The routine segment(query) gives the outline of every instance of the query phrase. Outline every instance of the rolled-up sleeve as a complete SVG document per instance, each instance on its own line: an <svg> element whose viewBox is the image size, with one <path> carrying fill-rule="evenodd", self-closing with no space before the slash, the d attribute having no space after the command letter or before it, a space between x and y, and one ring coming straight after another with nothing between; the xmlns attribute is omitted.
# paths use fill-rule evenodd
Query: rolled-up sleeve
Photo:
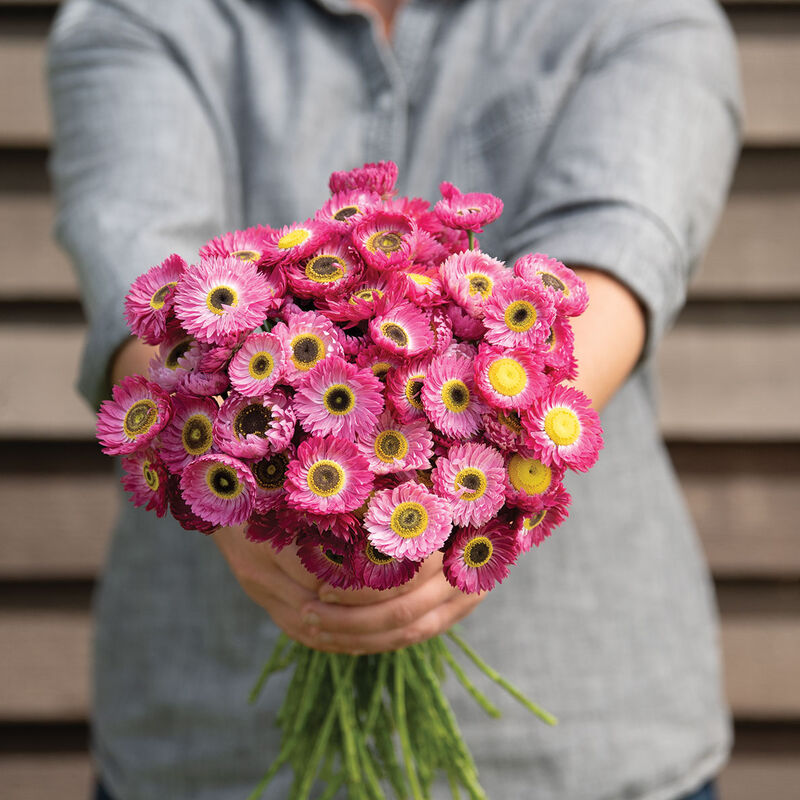
<svg viewBox="0 0 800 800"><path fill-rule="evenodd" d="M538 249L569 264L595 267L616 277L639 298L647 314L647 338L644 355L648 356L685 301L688 281L707 245L722 208L740 147L741 107L738 62L733 34L724 15L712 0L678 0L668 3L639 0L617 4L592 42L585 64L556 121L531 177L527 203L514 221L508 247L515 256Z"/></svg>
<svg viewBox="0 0 800 800"><path fill-rule="evenodd" d="M79 276L88 330L79 383L80 392L95 406L108 394L109 361L128 334L123 315L123 299L134 278L175 251L188 260L195 259L198 245L230 226L236 189L229 171L226 176L217 133L206 105L186 70L162 36L145 21L114 5L88 0L74 0L61 9L49 38L48 73L54 124L54 144L50 164L57 205L56 236L69 253Z"/></svg>

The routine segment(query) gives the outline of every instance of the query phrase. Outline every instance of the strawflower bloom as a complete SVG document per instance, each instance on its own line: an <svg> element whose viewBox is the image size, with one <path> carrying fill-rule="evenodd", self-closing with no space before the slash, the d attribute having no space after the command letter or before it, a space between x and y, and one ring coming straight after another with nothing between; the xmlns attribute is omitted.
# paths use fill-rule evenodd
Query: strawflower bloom
<svg viewBox="0 0 800 800"><path fill-rule="evenodd" d="M388 290L388 280L386 275L381 274L375 270L367 270L359 281L357 285L340 297L328 297L317 301L317 311L332 321L346 323L352 326L363 320L367 320L374 315L379 304Z"/></svg>
<svg viewBox="0 0 800 800"><path fill-rule="evenodd" d="M329 356L343 356L342 334L326 317L314 312L303 312L289 315L286 322L277 324L272 332L282 340L287 357L282 381L294 386L298 385L312 368Z"/></svg>
<svg viewBox="0 0 800 800"><path fill-rule="evenodd" d="M206 260L214 256L231 256L243 261L259 263L263 256L264 242L267 236L271 232L271 228L261 225L257 225L243 230L235 230L214 238L201 247L199 254L201 259Z"/></svg>
<svg viewBox="0 0 800 800"><path fill-rule="evenodd" d="M283 266L299 261L310 256L327 241L332 232L331 227L317 220L310 219L303 222L297 222L269 232L264 241L263 248L263 257L260 263L262 267Z"/></svg>
<svg viewBox="0 0 800 800"><path fill-rule="evenodd" d="M178 285L175 300L175 311L186 331L202 342L223 345L236 340L240 334L253 329L262 323L268 306L269 293L266 279L253 263L239 260L233 257L213 257L185 271Z"/></svg>
<svg viewBox="0 0 800 800"><path fill-rule="evenodd" d="M167 335L149 364L148 373L150 380L158 385L165 391L170 393L176 391L183 379L188 373L197 368L202 357L202 350L200 344L192 337L179 330Z"/></svg>
<svg viewBox="0 0 800 800"><path fill-rule="evenodd" d="M204 397L211 397L220 395L229 388L229 379L226 371L222 370L214 372L203 372L198 369L193 370L181 375L177 390L183 393Z"/></svg>
<svg viewBox="0 0 800 800"><path fill-rule="evenodd" d="M315 214L315 219L325 222L341 233L346 233L366 215L373 212L381 207L381 198L379 194L366 189L351 189L335 193Z"/></svg>
<svg viewBox="0 0 800 800"><path fill-rule="evenodd" d="M503 347L518 347L535 348L544 346L555 317L555 306L552 293L541 284L516 279L506 281L497 287L483 307L483 322L486 328L486 342Z"/></svg>
<svg viewBox="0 0 800 800"><path fill-rule="evenodd" d="M323 437L311 436L299 444L296 457L290 461L286 478L288 501L293 507L317 514L330 514L356 510L363 504L372 488L373 478L366 461L351 441L333 436Z"/></svg>
<svg viewBox="0 0 800 800"><path fill-rule="evenodd" d="M361 368L367 368L371 370L374 376L381 380L382 382L386 380L389 372L398 368L403 364L404 359L394 355L389 354L384 350L373 344L366 345L368 346L361 347L356 355L356 364Z"/></svg>
<svg viewBox="0 0 800 800"><path fill-rule="evenodd" d="M383 161L374 163L367 163L360 167L347 171L334 171L329 178L329 187L332 194L347 191L358 190L374 192L382 197L389 197L394 192L398 174L398 169L396 163L389 161Z"/></svg>
<svg viewBox="0 0 800 800"><path fill-rule="evenodd" d="M98 415L96 434L104 453L111 455L125 455L148 445L170 420L172 412L170 396L155 384L140 376L128 376L112 388L112 399L102 402Z"/></svg>
<svg viewBox="0 0 800 800"><path fill-rule="evenodd" d="M433 454L431 432L425 419L417 419L404 423L397 420L389 411L385 411L373 426L359 431L357 437L357 447L367 460L372 472L377 475L401 472L406 470L427 469L431 466L430 459Z"/></svg>
<svg viewBox="0 0 800 800"><path fill-rule="evenodd" d="M534 511L539 508L542 499L554 493L560 488L564 473L563 468L545 464L537 458L521 453L514 453L508 460L506 466L506 501L508 505L518 507L525 511Z"/></svg>
<svg viewBox="0 0 800 800"><path fill-rule="evenodd" d="M309 528L300 532L297 537L298 550L297 555L307 570L313 574L320 580L331 586L344 589L351 588L358 588L359 582L354 572L350 553L351 549L346 543L332 535L323 533Z"/></svg>
<svg viewBox="0 0 800 800"><path fill-rule="evenodd" d="M167 487L170 513L183 529L191 531L197 531L207 535L217 530L219 526L203 519L193 512L183 497L180 486L180 475L174 474L169 474Z"/></svg>
<svg viewBox="0 0 800 800"><path fill-rule="evenodd" d="M281 339L273 333L256 332L250 335L232 358L228 370L231 385L240 393L249 396L256 396L266 394L281 380L286 360L285 348Z"/></svg>
<svg viewBox="0 0 800 800"><path fill-rule="evenodd" d="M571 501L570 495L561 485L556 490L542 498L537 509L520 515L517 530L517 542L521 552L528 552L534 545L539 546L544 539L551 535L552 531L561 524L568 515L568 507Z"/></svg>
<svg viewBox="0 0 800 800"><path fill-rule="evenodd" d="M255 493L255 482L248 466L240 460L223 453L203 455L188 464L182 473L180 486L183 497L193 513L210 523L226 526L244 523L253 511L253 497Z"/></svg>
<svg viewBox="0 0 800 800"><path fill-rule="evenodd" d="M356 545L352 552L352 563L355 574L362 586L378 590L389 589L406 583L420 570L421 562L408 559L397 559L378 550L366 537Z"/></svg>
<svg viewBox="0 0 800 800"><path fill-rule="evenodd" d="M323 246L306 258L286 268L288 282L295 296L303 298L328 297L343 293L355 285L364 271L363 261L344 238L332 237Z"/></svg>
<svg viewBox="0 0 800 800"><path fill-rule="evenodd" d="M496 220L501 214L503 210L503 201L494 195L482 193L461 193L459 189L449 182L442 182L439 187L443 198L435 204L434 211L443 224L452 228L481 233L484 226Z"/></svg>
<svg viewBox="0 0 800 800"><path fill-rule="evenodd" d="M505 470L504 459L496 449L484 444L469 442L451 447L446 457L439 457L431 476L436 493L450 502L454 523L460 526L480 526L490 521L505 504Z"/></svg>
<svg viewBox="0 0 800 800"><path fill-rule="evenodd" d="M429 366L427 359L419 358L406 361L401 367L388 373L386 391L387 403L402 422L409 422L414 419L420 418L425 419L425 412L422 401L422 390Z"/></svg>
<svg viewBox="0 0 800 800"><path fill-rule="evenodd" d="M250 517L245 532L245 537L248 541L257 542L268 542L277 553L294 542L298 531L298 527L296 515L292 510L283 508L275 508L263 513L257 512Z"/></svg>
<svg viewBox="0 0 800 800"><path fill-rule="evenodd" d="M353 229L352 238L354 244L367 264L376 269L385 270L409 263L412 256L415 225L406 215L378 211L365 216Z"/></svg>
<svg viewBox="0 0 800 800"><path fill-rule="evenodd" d="M473 374L473 364L465 358L443 355L435 358L430 364L422 387L421 398L425 412L432 423L446 436L461 439L469 438L479 430L482 414L487 410L485 405L476 392Z"/></svg>
<svg viewBox="0 0 800 800"><path fill-rule="evenodd" d="M434 342L429 316L423 311L405 300L390 305L386 304L369 322L369 332L374 343L388 352L407 358L420 355L429 350Z"/></svg>
<svg viewBox="0 0 800 800"><path fill-rule="evenodd" d="M491 409L482 418L484 436L503 452L511 451L515 452L525 447L526 437L519 414L513 410Z"/></svg>
<svg viewBox="0 0 800 800"><path fill-rule="evenodd" d="M293 404L298 420L308 433L323 436L332 434L353 440L358 432L373 429L384 404L381 381L368 369L363 369L336 356L331 356L312 369L297 390Z"/></svg>
<svg viewBox="0 0 800 800"><path fill-rule="evenodd" d="M537 280L552 292L556 306L560 312L569 316L577 316L584 312L588 304L588 293L585 283L569 268L559 261L539 253L524 256L517 260L514 266L514 275L529 281Z"/></svg>
<svg viewBox="0 0 800 800"><path fill-rule="evenodd" d="M154 510L158 517L163 517L167 510L167 482L168 474L165 466L153 448L147 448L122 458L122 465L124 472L122 479L122 486L131 494L131 502L137 507L143 507L147 510Z"/></svg>
<svg viewBox="0 0 800 800"><path fill-rule="evenodd" d="M496 286L510 278L503 263L477 250L471 250L449 256L441 265L440 276L450 296L469 314L474 317L481 317L483 313L483 305L491 297Z"/></svg>
<svg viewBox="0 0 800 800"><path fill-rule="evenodd" d="M249 397L232 391L219 409L213 428L214 443L223 452L241 458L260 458L268 454L282 451L291 440L295 427L295 415L287 395L281 389L276 389L263 396Z"/></svg>
<svg viewBox="0 0 800 800"><path fill-rule="evenodd" d="M498 519L490 522L481 528L462 528L457 530L444 555L443 568L446 579L455 587L466 593L476 593L490 590L505 579L509 571L509 566L515 562L519 552L514 532L505 521Z"/></svg>
<svg viewBox="0 0 800 800"><path fill-rule="evenodd" d="M454 334L463 340L474 341L482 340L486 332L486 328L481 320L469 315L465 310L454 304L445 306L445 312L451 324Z"/></svg>
<svg viewBox="0 0 800 800"><path fill-rule="evenodd" d="M483 399L493 408L519 410L526 408L549 387L549 379L544 375L542 358L533 351L522 347L507 349L484 344L480 347L475 364L475 384Z"/></svg>
<svg viewBox="0 0 800 800"><path fill-rule="evenodd" d="M452 525L452 517L448 501L434 494L425 487L413 481L408 481L392 489L385 489L377 492L372 496L363 522L369 541L381 552L399 559L404 558L420 562L441 547L449 536Z"/></svg>
<svg viewBox="0 0 800 800"><path fill-rule="evenodd" d="M574 380L577 375L577 361L574 354L574 333L570 321L565 317L558 314L552 326L545 344L545 349L543 354L546 371L553 381L557 382Z"/></svg>
<svg viewBox="0 0 800 800"><path fill-rule="evenodd" d="M170 313L173 306L176 286L187 266L185 261L177 254L173 254L135 279L125 299L125 317L132 333L150 345L160 344L166 336Z"/></svg>
<svg viewBox="0 0 800 800"><path fill-rule="evenodd" d="M528 436L528 445L542 462L567 467L580 472L586 472L596 461L603 443L599 418L588 397L579 390L571 387L554 384L548 393L538 399L522 414L523 424Z"/></svg>
<svg viewBox="0 0 800 800"><path fill-rule="evenodd" d="M285 484L287 471L289 462L294 455L294 450L291 445L284 450L266 456L250 463L250 468L254 478L256 487L254 498L254 508L257 513L262 514L285 505L286 497Z"/></svg>
<svg viewBox="0 0 800 800"><path fill-rule="evenodd" d="M172 399L174 412L170 422L160 434L160 455L172 473L181 473L187 464L193 460L214 450L213 437L213 425L218 412L218 405L211 399L178 394Z"/></svg>

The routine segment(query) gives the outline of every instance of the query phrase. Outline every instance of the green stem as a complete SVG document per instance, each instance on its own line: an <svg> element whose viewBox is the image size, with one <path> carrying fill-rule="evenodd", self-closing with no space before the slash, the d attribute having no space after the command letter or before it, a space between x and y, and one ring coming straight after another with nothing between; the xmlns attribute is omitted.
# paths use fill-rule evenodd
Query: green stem
<svg viewBox="0 0 800 800"><path fill-rule="evenodd" d="M343 744L344 763L349 789L359 794L358 786L361 782L361 777L358 768L358 755L355 737L361 733L356 730L356 721L352 717L352 680L344 679L340 667L339 656L332 654L327 656L329 661L337 698L338 713ZM356 657L349 656L348 666L352 665L350 672L351 676L355 665Z"/></svg>
<svg viewBox="0 0 800 800"><path fill-rule="evenodd" d="M272 652L259 677L252 689L249 696L249 703L254 704L257 700L265 684L270 676L280 668L284 651L291 644L291 640L286 634L281 633L278 638Z"/></svg>
<svg viewBox="0 0 800 800"><path fill-rule="evenodd" d="M381 653L379 659L377 673L371 696L369 701L364 729L365 738L370 735L377 721L384 690L387 681L389 662L391 655L387 653Z"/></svg>
<svg viewBox="0 0 800 800"><path fill-rule="evenodd" d="M404 650L395 651L394 660L394 696L395 720L400 740L404 760L411 790L414 800L424 800L413 761L413 757L407 724L405 702L405 670L407 654Z"/></svg>
<svg viewBox="0 0 800 800"><path fill-rule="evenodd" d="M452 630L447 633L448 637L454 641L474 664L485 674L536 716L549 725L557 725L557 718L528 699L523 693L504 678L495 670L483 661L471 647L457 634Z"/></svg>
<svg viewBox="0 0 800 800"><path fill-rule="evenodd" d="M438 639L439 651L456 677L462 685L487 714L495 718L501 717L501 712L472 682L450 652L444 642Z"/></svg>
<svg viewBox="0 0 800 800"><path fill-rule="evenodd" d="M468 237L468 246L469 250L474 250L474 232L472 231L467 231Z"/></svg>

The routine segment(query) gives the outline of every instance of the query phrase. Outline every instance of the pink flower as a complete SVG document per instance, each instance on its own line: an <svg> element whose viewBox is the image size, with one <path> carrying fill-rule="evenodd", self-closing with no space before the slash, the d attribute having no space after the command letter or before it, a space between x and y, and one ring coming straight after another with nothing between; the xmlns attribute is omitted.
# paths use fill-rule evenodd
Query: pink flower
<svg viewBox="0 0 800 800"><path fill-rule="evenodd" d="M266 455L282 451L290 443L295 427L295 415L287 396L283 391L276 389L264 396L248 397L232 391L221 407L214 422L213 435L214 442L221 451L239 458L261 458Z"/></svg>
<svg viewBox="0 0 800 800"><path fill-rule="evenodd" d="M175 289L180 278L186 268L186 263L178 254L174 254L135 279L125 299L125 317L132 333L151 345L159 345L167 334L167 327L175 296Z"/></svg>
<svg viewBox="0 0 800 800"><path fill-rule="evenodd" d="M261 225L257 225L246 229L228 232L209 241L200 249L199 253L201 260L207 260L215 256L226 257L231 256L243 261L247 261L257 264L262 259L265 239L271 233L272 229Z"/></svg>
<svg viewBox="0 0 800 800"><path fill-rule="evenodd" d="M437 357L431 362L422 388L421 397L425 412L433 424L446 436L463 439L472 436L480 429L481 416L486 410L486 406L476 392L473 374L473 365L466 359L454 356L443 355Z"/></svg>
<svg viewBox="0 0 800 800"><path fill-rule="evenodd" d="M384 270L408 264L412 258L415 224L407 216L377 211L364 217L355 227L352 234L353 243L367 264L375 269Z"/></svg>
<svg viewBox="0 0 800 800"><path fill-rule="evenodd" d="M407 272L401 271L390 274L390 287L397 296L403 297L423 309L429 309L444 302L444 291L438 275L438 270L419 268Z"/></svg>
<svg viewBox="0 0 800 800"><path fill-rule="evenodd" d="M245 532L245 537L248 541L257 542L268 542L277 553L294 542L299 529L296 512L283 508L276 508L263 513L258 512L252 515L248 522Z"/></svg>
<svg viewBox="0 0 800 800"><path fill-rule="evenodd" d="M211 397L220 395L229 388L229 380L226 371L204 372L194 368L192 371L181 375L177 390L184 393L204 397Z"/></svg>
<svg viewBox="0 0 800 800"><path fill-rule="evenodd" d="M353 440L359 431L372 430L384 405L381 382L367 369L361 369L337 356L330 356L310 371L296 393L293 406L301 424L308 433L323 436L331 434Z"/></svg>
<svg viewBox="0 0 800 800"><path fill-rule="evenodd" d="M514 266L514 275L529 281L538 280L553 293L556 306L560 312L569 316L581 315L588 305L588 294L585 283L569 268L559 261L538 252L518 259Z"/></svg>
<svg viewBox="0 0 800 800"><path fill-rule="evenodd" d="M382 309L369 321L369 332L374 343L388 352L408 358L420 355L431 348L433 341L433 335L428 315L420 309L404 300L393 304L382 303Z"/></svg>
<svg viewBox="0 0 800 800"><path fill-rule="evenodd" d="M475 341L482 340L485 334L486 330L482 320L472 317L458 305L452 304L445 307L445 311L452 326L455 335L464 340Z"/></svg>
<svg viewBox="0 0 800 800"><path fill-rule="evenodd" d="M536 348L543 347L555 318L555 308L552 293L542 285L517 279L507 281L497 287L483 307L483 322L486 327L486 341L497 346Z"/></svg>
<svg viewBox="0 0 800 800"><path fill-rule="evenodd" d="M531 512L538 510L542 499L556 492L560 487L565 472L564 468L545 464L537 458L533 458L523 453L514 453L509 458L506 464L506 501L508 505L520 508L524 511Z"/></svg>
<svg viewBox="0 0 800 800"><path fill-rule="evenodd" d="M536 399L531 407L523 413L523 424L528 436L528 444L543 463L566 467L583 472L593 466L603 445L602 430L598 415L592 408L590 399L576 388L554 384L548 393Z"/></svg>
<svg viewBox="0 0 800 800"><path fill-rule="evenodd" d="M529 512L520 514L517 531L517 542L521 552L528 552L534 545L538 546L545 538L549 537L554 529L563 522L568 515L568 507L572 498L560 484L554 491L541 498L538 508Z"/></svg>
<svg viewBox="0 0 800 800"><path fill-rule="evenodd" d="M484 436L502 452L512 451L517 452L525 446L526 436L518 413L513 410L493 409L488 411L482 418Z"/></svg>
<svg viewBox="0 0 800 800"><path fill-rule="evenodd" d="M218 525L207 521L196 515L191 509L184 499L180 487L180 476L171 474L168 478L168 489L169 509L174 519L186 530L197 531L207 535L217 530Z"/></svg>
<svg viewBox="0 0 800 800"><path fill-rule="evenodd" d="M393 193L397 179L398 171L397 165L389 160L375 163L366 163L361 167L346 171L336 171L331 174L329 181L329 187L332 194L346 191L359 190L373 192L381 196L388 197Z"/></svg>
<svg viewBox="0 0 800 800"><path fill-rule="evenodd" d="M343 356L342 334L326 317L314 312L303 312L289 315L286 323L276 325L272 332L280 338L284 346L287 357L284 374L282 380L294 386L298 386L312 368L329 356Z"/></svg>
<svg viewBox="0 0 800 800"><path fill-rule="evenodd" d="M350 549L345 543L333 536L324 534L312 529L306 529L299 534L297 538L299 558L307 570L328 585L339 588L358 588L359 582L354 573L350 556Z"/></svg>
<svg viewBox="0 0 800 800"><path fill-rule="evenodd" d="M147 510L154 510L158 517L163 517L167 510L167 470L156 452L153 448L146 448L123 458L122 465L124 472L122 479L122 486L131 494L131 502L137 507L143 507Z"/></svg>
<svg viewBox="0 0 800 800"><path fill-rule="evenodd" d="M228 371L232 387L242 394L249 396L256 396L266 394L281 380L286 360L286 353L282 339L273 333L264 333L259 331L250 335L231 360Z"/></svg>
<svg viewBox="0 0 800 800"><path fill-rule="evenodd" d="M178 394L173 399L173 416L170 422L162 431L160 439L161 444L160 455L172 473L181 473L187 464L196 458L214 450L213 439L213 425L217 414L218 406L213 400Z"/></svg>
<svg viewBox="0 0 800 800"><path fill-rule="evenodd" d="M466 593L476 593L490 590L503 581L508 574L510 565L514 563L518 555L518 548L514 532L505 520L497 519L478 529L462 528L457 530L445 553L443 564L444 576L455 587Z"/></svg>
<svg viewBox="0 0 800 800"><path fill-rule="evenodd" d="M546 371L553 382L569 381L574 380L577 375L578 369L577 361L574 355L574 333L569 319L557 314L545 343L544 360Z"/></svg>
<svg viewBox="0 0 800 800"><path fill-rule="evenodd" d="M378 590L388 589L407 583L419 570L421 562L408 559L397 559L378 550L366 537L352 551L352 561L354 571L361 585Z"/></svg>
<svg viewBox="0 0 800 800"><path fill-rule="evenodd" d="M549 382L543 371L543 360L531 350L521 347L506 349L485 344L480 347L474 367L476 387L487 404L495 408L521 410L528 407L536 397L548 390Z"/></svg>
<svg viewBox="0 0 800 800"><path fill-rule="evenodd" d="M463 194L452 184L444 181L440 186L440 191L443 197L434 207L434 211L444 225L453 228L481 233L484 226L496 220L501 214L503 210L503 202L495 195L474 192Z"/></svg>
<svg viewBox="0 0 800 800"><path fill-rule="evenodd" d="M186 331L202 342L225 345L242 334L262 324L267 309L269 292L266 279L251 262L241 261L233 257L214 257L186 271L178 284L175 301L175 310Z"/></svg>
<svg viewBox="0 0 800 800"><path fill-rule="evenodd" d="M345 238L333 237L307 258L288 266L286 273L289 284L295 295L302 298L320 298L338 296L350 289L358 282L364 270L363 261Z"/></svg>
<svg viewBox="0 0 800 800"><path fill-rule="evenodd" d="M356 364L361 368L367 368L371 370L374 376L383 382L387 377L389 372L399 368L404 360L400 357L395 355L389 354L384 350L373 344L369 344L359 350L356 356Z"/></svg>
<svg viewBox="0 0 800 800"><path fill-rule="evenodd" d="M372 317L388 289L388 278L375 270L367 270L355 287L341 297L327 297L317 301L318 312L333 321L354 325L361 321Z"/></svg>
<svg viewBox="0 0 800 800"><path fill-rule="evenodd" d="M425 413L422 401L422 390L429 366L428 360L424 358L418 358L403 362L402 366L388 373L386 392L387 403L398 418L403 422L409 422L414 419L425 419Z"/></svg>
<svg viewBox="0 0 800 800"><path fill-rule="evenodd" d="M450 296L471 316L478 318L483 316L483 306L491 296L496 286L502 282L511 278L503 263L477 250L471 250L449 256L441 265L440 276Z"/></svg>
<svg viewBox="0 0 800 800"><path fill-rule="evenodd" d="M399 559L404 558L416 561L421 561L442 546L449 536L452 524L452 518L448 502L432 493L426 487L409 480L395 488L378 491L371 498L364 522L369 540L378 551Z"/></svg>
<svg viewBox="0 0 800 800"><path fill-rule="evenodd" d="M379 194L367 189L349 189L334 194L315 214L315 218L330 225L341 233L346 233L366 215L381 208L381 198Z"/></svg>
<svg viewBox="0 0 800 800"><path fill-rule="evenodd" d="M255 482L254 508L257 514L264 514L271 510L279 508L285 505L286 499L285 480L289 462L294 456L294 449L291 445L286 449L263 457L259 460L249 463Z"/></svg>
<svg viewBox="0 0 800 800"><path fill-rule="evenodd" d="M357 435L357 447L367 460L373 473L377 475L400 472L407 470L428 469L433 452L431 434L426 421L422 419L411 420L407 423L398 422L389 411L385 411L373 426L362 428Z"/></svg>
<svg viewBox="0 0 800 800"><path fill-rule="evenodd" d="M299 261L312 255L319 247L323 246L333 232L331 227L317 220L310 219L303 222L296 222L276 230L271 230L265 238L263 246L263 257L260 263L262 267L283 266Z"/></svg>
<svg viewBox="0 0 800 800"><path fill-rule="evenodd" d="M193 513L212 524L227 526L244 523L253 511L253 496L255 492L255 483L249 468L240 460L222 453L201 456L186 466L181 477L180 487L184 499Z"/></svg>
<svg viewBox="0 0 800 800"><path fill-rule="evenodd" d="M111 455L125 455L147 446L171 419L172 410L169 395L155 384L140 376L128 376L112 388L112 399L103 402L99 411L96 429L96 434L104 453Z"/></svg>
<svg viewBox="0 0 800 800"><path fill-rule="evenodd" d="M150 361L148 373L150 380L167 392L175 392L180 385L184 377L198 366L202 353L200 344L180 329L174 329L159 346L159 350Z"/></svg>

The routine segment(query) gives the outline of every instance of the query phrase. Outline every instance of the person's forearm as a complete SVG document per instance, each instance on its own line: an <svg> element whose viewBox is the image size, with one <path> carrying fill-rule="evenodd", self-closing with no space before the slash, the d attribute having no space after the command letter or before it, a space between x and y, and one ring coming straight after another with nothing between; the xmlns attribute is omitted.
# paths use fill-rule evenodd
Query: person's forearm
<svg viewBox="0 0 800 800"><path fill-rule="evenodd" d="M148 375L148 365L157 348L146 344L136 337L130 337L117 351L111 364L110 375L112 383L116 384L129 375Z"/></svg>
<svg viewBox="0 0 800 800"><path fill-rule="evenodd" d="M644 310L635 296L622 283L605 273L585 267L574 266L575 271L586 283L589 294L589 304L584 314L572 320L575 337L575 353L579 367L579 376L573 383L591 399L596 410L600 411L625 380L639 359L645 340L646 326Z"/></svg>

